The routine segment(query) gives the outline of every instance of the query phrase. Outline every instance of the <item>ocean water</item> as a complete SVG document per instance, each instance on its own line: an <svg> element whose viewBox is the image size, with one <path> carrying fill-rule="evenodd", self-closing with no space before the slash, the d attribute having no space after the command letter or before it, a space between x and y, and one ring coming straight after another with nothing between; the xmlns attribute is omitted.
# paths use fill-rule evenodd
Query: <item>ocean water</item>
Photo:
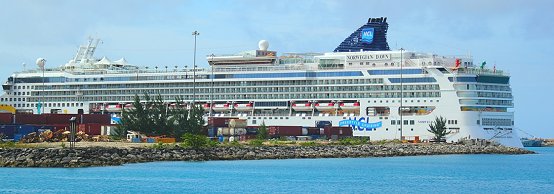
<svg viewBox="0 0 554 194"><path fill-rule="evenodd" d="M530 155L454 155L375 158L306 159L239 161L179 162L161 162L134 164L111 167L101 167L70 169L58 168L0 168L0 193L394 193L554 193L554 148L530 148L539 153Z"/></svg>

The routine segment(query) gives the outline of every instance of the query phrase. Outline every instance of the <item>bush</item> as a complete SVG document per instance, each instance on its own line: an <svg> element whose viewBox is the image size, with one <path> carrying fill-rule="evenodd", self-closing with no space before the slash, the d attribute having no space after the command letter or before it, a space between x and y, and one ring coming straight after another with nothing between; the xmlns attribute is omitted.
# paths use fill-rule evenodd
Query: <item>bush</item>
<svg viewBox="0 0 554 194"><path fill-rule="evenodd" d="M0 142L0 147L3 148L12 148L16 147L16 143L12 141L7 141L9 142L1 143Z"/></svg>
<svg viewBox="0 0 554 194"><path fill-rule="evenodd" d="M259 147L259 146L263 146L263 143L264 141L260 139L257 139L249 141L249 145Z"/></svg>
<svg viewBox="0 0 554 194"><path fill-rule="evenodd" d="M300 145L303 146L318 146L319 144L319 143L312 141L309 141L305 142L301 142Z"/></svg>
<svg viewBox="0 0 554 194"><path fill-rule="evenodd" d="M367 144L368 142L369 141L365 138L342 138L344 139L340 139L339 142L340 145L358 145Z"/></svg>
<svg viewBox="0 0 554 194"><path fill-rule="evenodd" d="M199 148L208 147L213 144L209 142L211 141L205 136L203 135L196 135L188 133L187 133L182 136L183 143L180 145L183 147L188 147L196 149Z"/></svg>
<svg viewBox="0 0 554 194"><path fill-rule="evenodd" d="M237 141L231 141L229 144L229 145L238 147L243 146Z"/></svg>

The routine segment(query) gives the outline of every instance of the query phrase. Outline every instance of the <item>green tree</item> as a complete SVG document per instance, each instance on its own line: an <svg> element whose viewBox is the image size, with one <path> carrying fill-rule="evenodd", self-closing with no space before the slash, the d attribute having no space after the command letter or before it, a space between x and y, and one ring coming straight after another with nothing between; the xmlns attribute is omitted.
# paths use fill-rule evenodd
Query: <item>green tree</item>
<svg viewBox="0 0 554 194"><path fill-rule="evenodd" d="M152 99L148 94L144 94L144 101L141 101L140 97L136 94L133 104L133 108L128 110L124 109L121 119L120 130L125 132L129 130L132 131L136 131L151 136L162 136L173 137L179 139L186 133L197 135L201 134L202 127L205 123L203 116L203 109L199 105L193 106L188 110L186 103L180 98L175 98L175 106L170 107L168 103L164 102L163 97L159 95Z"/></svg>
<svg viewBox="0 0 554 194"><path fill-rule="evenodd" d="M265 122L261 122L263 123L259 126L258 130L257 139L264 140L268 139L269 137L267 126L266 127Z"/></svg>
<svg viewBox="0 0 554 194"><path fill-rule="evenodd" d="M434 122L429 125L430 129L428 129L429 132L434 134L435 135L434 139L437 141L443 141L444 137L452 132L446 130L446 119L441 116L442 117L436 117Z"/></svg>

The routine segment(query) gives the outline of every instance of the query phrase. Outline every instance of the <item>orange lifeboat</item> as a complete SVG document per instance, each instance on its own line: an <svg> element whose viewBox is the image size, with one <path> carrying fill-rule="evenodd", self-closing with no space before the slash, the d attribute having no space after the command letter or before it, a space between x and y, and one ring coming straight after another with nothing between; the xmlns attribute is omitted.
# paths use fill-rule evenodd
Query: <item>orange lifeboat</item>
<svg viewBox="0 0 554 194"><path fill-rule="evenodd" d="M320 111L327 111L334 110L335 108L335 103L331 102L329 103L317 103L315 106L316 109Z"/></svg>
<svg viewBox="0 0 554 194"><path fill-rule="evenodd" d="M340 108L343 110L359 110L360 108L360 104L359 102L355 102L353 103L342 103L340 104Z"/></svg>
<svg viewBox="0 0 554 194"><path fill-rule="evenodd" d="M296 111L312 111L313 109L311 105L312 104L308 102L306 103L294 103L292 104L292 108Z"/></svg>
<svg viewBox="0 0 554 194"><path fill-rule="evenodd" d="M118 112L122 111L122 105L120 104L108 104L106 107L106 111L111 112Z"/></svg>
<svg viewBox="0 0 554 194"><path fill-rule="evenodd" d="M240 111L252 111L253 107L253 103L248 103L244 104L235 104L234 106L235 110Z"/></svg>
<svg viewBox="0 0 554 194"><path fill-rule="evenodd" d="M214 104L212 108L214 110L212 111L221 112L227 111L231 108L230 107L229 103L225 103L227 104Z"/></svg>
<svg viewBox="0 0 554 194"><path fill-rule="evenodd" d="M204 104L202 106L205 112L209 112L210 108L210 104L208 103Z"/></svg>

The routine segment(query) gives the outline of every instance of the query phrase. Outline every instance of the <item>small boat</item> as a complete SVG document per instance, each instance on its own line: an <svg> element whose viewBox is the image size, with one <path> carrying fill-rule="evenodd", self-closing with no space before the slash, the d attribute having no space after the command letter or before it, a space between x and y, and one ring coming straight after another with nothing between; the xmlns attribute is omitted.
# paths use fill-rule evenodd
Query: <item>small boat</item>
<svg viewBox="0 0 554 194"><path fill-rule="evenodd" d="M340 105L340 109L345 110L359 110L360 108L360 103L358 102L354 102L352 103L341 103Z"/></svg>
<svg viewBox="0 0 554 194"><path fill-rule="evenodd" d="M292 108L296 111L311 111L313 110L313 106L312 108L311 103L307 102L308 103L294 103L292 104Z"/></svg>

